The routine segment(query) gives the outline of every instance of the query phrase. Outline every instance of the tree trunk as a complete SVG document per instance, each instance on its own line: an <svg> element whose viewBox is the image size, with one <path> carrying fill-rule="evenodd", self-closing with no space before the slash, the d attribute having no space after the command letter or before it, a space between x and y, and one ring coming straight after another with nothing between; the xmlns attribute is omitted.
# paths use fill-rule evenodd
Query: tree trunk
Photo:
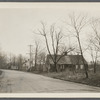
<svg viewBox="0 0 100 100"><path fill-rule="evenodd" d="M88 74L87 69L88 66L84 65L85 66L85 70L86 78L88 78Z"/></svg>
<svg viewBox="0 0 100 100"><path fill-rule="evenodd" d="M78 41L81 54L83 63L85 70L85 74L87 79L88 78L88 74L87 69L88 66L86 66L84 61L83 54L80 41L79 34L77 32L78 37Z"/></svg>
<svg viewBox="0 0 100 100"><path fill-rule="evenodd" d="M35 70L36 72L37 68L37 61L35 61L34 71Z"/></svg>
<svg viewBox="0 0 100 100"><path fill-rule="evenodd" d="M54 67L56 72L58 72L58 69L57 64L58 63L54 62Z"/></svg>
<svg viewBox="0 0 100 100"><path fill-rule="evenodd" d="M96 63L94 63L94 73L96 73Z"/></svg>

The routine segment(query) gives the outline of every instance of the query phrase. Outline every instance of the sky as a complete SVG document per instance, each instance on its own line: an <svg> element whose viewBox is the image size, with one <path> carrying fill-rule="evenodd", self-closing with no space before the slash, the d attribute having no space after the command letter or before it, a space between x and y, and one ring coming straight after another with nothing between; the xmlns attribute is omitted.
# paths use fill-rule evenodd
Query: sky
<svg viewBox="0 0 100 100"><path fill-rule="evenodd" d="M33 31L40 27L40 21L43 21L49 24L55 23L58 25L59 23L61 27L62 26L65 25L62 23L66 17L70 12L75 12L79 13L80 12L88 14L91 18L91 16L96 17L100 17L100 3L0 3L0 47L2 50L8 54L12 53L16 55L20 54L24 55L28 55L27 54L25 54L29 52L29 48L28 45L32 44L34 48L34 41L37 39L34 34ZM41 39L38 38L38 40L44 43ZM88 55L87 58L88 59L89 59Z"/></svg>

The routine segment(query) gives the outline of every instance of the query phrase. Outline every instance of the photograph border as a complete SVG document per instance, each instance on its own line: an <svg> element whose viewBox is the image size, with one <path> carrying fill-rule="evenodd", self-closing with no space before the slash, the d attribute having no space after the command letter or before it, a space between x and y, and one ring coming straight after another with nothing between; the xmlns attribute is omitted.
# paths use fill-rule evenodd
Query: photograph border
<svg viewBox="0 0 100 100"><path fill-rule="evenodd" d="M12 94L8 93L7 94L5 93L0 93L0 99L3 100L12 100L10 99L15 100L43 100L41 99L45 100L43 99L48 100L52 100L50 99L54 100L57 99L57 100L61 99L59 100L66 100L67 97L67 100L99 100L100 98L100 93L67 93L69 95L66 95L66 93L58 93L60 94L58 95L57 96L58 92L57 94L55 93L48 93L48 95L44 93L39 93L41 94L35 93L34 94L34 95L30 93L26 95L26 93L17 94L15 93L16 94L12 93L14 94L10 93ZM49 2L57 2L55 3L61 2L59 3L64 2L62 3L67 2L73 2L71 3L75 2L73 3L78 2L84 2L82 3L86 2L90 2L88 3L95 2L100 2L100 0L94 0L96 1L92 0L80 0L82 1L78 0L0 0L0 3L10 3L14 2L19 3L26 3L31 2L29 3L33 2L32 3L38 2L36 3ZM51 95L53 96L48 96ZM6 98L5 96L6 94Z"/></svg>

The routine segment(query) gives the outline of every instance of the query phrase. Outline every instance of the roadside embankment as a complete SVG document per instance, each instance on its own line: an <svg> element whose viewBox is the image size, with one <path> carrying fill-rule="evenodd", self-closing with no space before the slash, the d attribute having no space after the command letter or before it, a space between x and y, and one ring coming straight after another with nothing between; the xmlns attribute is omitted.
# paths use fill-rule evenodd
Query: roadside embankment
<svg viewBox="0 0 100 100"><path fill-rule="evenodd" d="M89 74L89 78L85 78L85 74L81 73L71 73L61 72L59 73L54 72L50 73L42 73L40 74L48 77L49 77L58 79L66 81L74 82L88 85L93 86L100 87L100 73L94 73L96 74L92 73L87 73Z"/></svg>

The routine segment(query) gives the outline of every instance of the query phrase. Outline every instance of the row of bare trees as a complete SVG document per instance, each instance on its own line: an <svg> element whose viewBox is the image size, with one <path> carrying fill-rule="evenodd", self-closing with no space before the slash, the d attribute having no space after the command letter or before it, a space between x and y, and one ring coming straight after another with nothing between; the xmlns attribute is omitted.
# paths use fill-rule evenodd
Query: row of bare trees
<svg viewBox="0 0 100 100"><path fill-rule="evenodd" d="M0 53L0 68L4 68L3 69L7 67L7 58L6 54L4 54L1 50Z"/></svg>
<svg viewBox="0 0 100 100"><path fill-rule="evenodd" d="M88 49L90 51L88 51L90 54L92 59L92 63L94 67L94 73L96 73L96 69L97 63L100 57L100 19L93 19L92 17L91 24L91 30L92 30L91 34L88 39L89 43L90 43Z"/></svg>
<svg viewBox="0 0 100 100"><path fill-rule="evenodd" d="M68 16L67 20L64 21L64 25L63 26L64 30L61 30L63 29L56 26L58 26L57 24L53 24L48 27L47 23L41 22L41 27L35 31L34 32L34 33L39 35L39 36L43 37L43 43L45 43L45 44L46 50L43 48L41 46L39 42L37 41L35 41L35 44L33 52L34 52L34 57L33 57L35 69L37 68L38 64L40 64L40 65L45 63L46 51L47 49L47 51L51 58L55 66L55 71L58 72L58 67L57 65L60 59L66 54L70 53L77 52L82 55L83 58L84 56L84 52L87 52L91 57L92 63L93 61L94 69L94 73L96 73L96 65L98 60L100 56L100 23L100 19L87 18L87 16L82 14L79 14L73 13ZM17 57L13 56L12 61L14 65L15 63L15 61L18 66L19 70L21 70L21 65L22 67L23 60L26 60L20 55ZM86 78L88 78L88 73L87 66L85 64L84 59L81 61L83 61L85 72ZM73 40L73 44L70 44L68 47L68 37L70 37L71 41L70 39L71 43ZM85 40L85 41L87 45L84 46L84 37L82 40L82 36L85 34L86 39ZM1 59L1 57L3 61L3 57L5 58L4 56L2 57L0 53L0 60L2 63ZM75 43L76 42L76 45L72 45ZM59 59L58 56L56 55L60 55ZM88 33L89 35L86 34ZM75 41L76 39L77 41ZM78 50L79 48L79 52Z"/></svg>
<svg viewBox="0 0 100 100"><path fill-rule="evenodd" d="M25 57L20 54L17 56L16 56L12 54L10 54L10 56L8 58L8 66L7 64L8 69L13 69L13 67L16 67L16 69L21 70L22 70L23 65L26 59Z"/></svg>
<svg viewBox="0 0 100 100"><path fill-rule="evenodd" d="M11 69L11 66L18 66L18 70L21 70L22 65L24 61L24 57L21 55L17 55L19 56L11 55L11 53L9 57L7 54L0 50L0 68L3 69Z"/></svg>
<svg viewBox="0 0 100 100"><path fill-rule="evenodd" d="M76 46L70 45L69 47L65 45L68 45L68 42L64 41L64 38L67 38L69 36L76 38L78 47L79 48L79 52L82 56L83 58L84 56L84 52L88 52L91 56L91 60L93 61L94 67L94 74L96 71L96 65L97 61L100 56L100 51L99 53L100 45L100 32L99 34L100 28L100 23L99 19L92 19L91 21L91 17L89 20L86 15L78 14L78 15L75 13L73 13L69 15L68 22L66 19L65 24L65 26L66 32L62 31L62 29L58 28L57 28L55 24L53 24L48 28L46 24L42 22L41 23L41 28L40 28L36 31L34 33L42 36L43 38L44 36L44 39L48 53L50 56L55 66L55 71L58 72L57 64L62 57L64 56L64 52L69 53L74 52L76 52L74 51L78 49L74 47ZM86 78L88 78L88 70L86 65L85 64L84 59L81 61L83 61L85 72ZM83 34L85 34L87 39L87 41L85 41L88 45L83 46L84 39L81 38L82 33ZM89 32L90 33L88 38L87 32ZM57 55L60 55L59 59L58 57L57 59ZM38 45L37 46L38 48ZM37 56L37 53L36 54Z"/></svg>
<svg viewBox="0 0 100 100"><path fill-rule="evenodd" d="M45 23L41 22L41 24L42 28L40 30L39 28L37 34L38 34L44 37L44 38L46 45L47 50L55 66L55 71L58 72L57 64L62 57L64 56L64 52L68 52L67 53L74 50L74 48L70 48L72 47L68 48L64 46L63 50L62 48L62 44L63 36L61 29L57 30L55 30L55 25L51 25L49 29L48 30L50 31L47 32L47 29L45 28L47 28ZM51 40L51 43L50 42L48 38L49 36ZM57 57L60 52L60 57L59 58ZM50 49L50 44L51 44L51 48Z"/></svg>

